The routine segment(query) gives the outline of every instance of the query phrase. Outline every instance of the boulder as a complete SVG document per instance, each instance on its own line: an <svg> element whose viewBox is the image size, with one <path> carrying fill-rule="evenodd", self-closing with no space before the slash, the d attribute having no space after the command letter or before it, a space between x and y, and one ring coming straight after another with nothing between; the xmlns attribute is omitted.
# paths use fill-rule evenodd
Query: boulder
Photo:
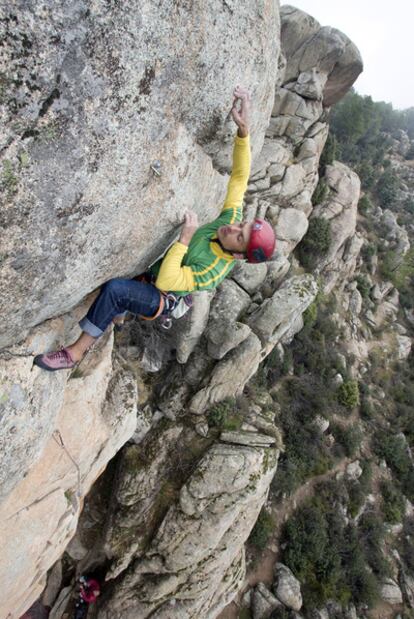
<svg viewBox="0 0 414 619"><path fill-rule="evenodd" d="M269 446L276 445L276 439L274 437L256 432L236 431L225 431L220 434L220 440L226 443L233 443L243 445L253 446L260 447L265 447Z"/></svg>
<svg viewBox="0 0 414 619"><path fill-rule="evenodd" d="M414 608L414 577L410 576L403 568L400 572L400 581L405 603L411 608Z"/></svg>
<svg viewBox="0 0 414 619"><path fill-rule="evenodd" d="M347 465L346 470L346 474L347 478L354 481L358 479L361 475L363 471L360 465L359 460L354 461L356 462L352 462Z"/></svg>
<svg viewBox="0 0 414 619"><path fill-rule="evenodd" d="M157 431L150 434L142 447L137 445L130 445L125 448L120 456L118 468L117 481L113 491L113 500L107 515L103 538L103 547L106 553L113 558L110 569L105 577L109 580L116 577L125 570L132 559L143 545L147 535L147 527L154 515L156 508L156 500L165 485L171 463L172 453L177 450L177 445L183 430L181 425L164 420ZM135 529L133 539L125 536L125 522L129 527L133 524Z"/></svg>
<svg viewBox="0 0 414 619"><path fill-rule="evenodd" d="M189 406L192 413L197 414L202 414L206 409L214 404L223 400L228 397L234 397L241 394L247 382L256 371L262 358L260 341L254 333L250 333L250 335L236 348L231 351L225 358L218 362L210 376L207 386L200 390L192 399Z"/></svg>
<svg viewBox="0 0 414 619"><path fill-rule="evenodd" d="M381 281L383 282L376 283L371 290L370 293L371 298L375 301L382 301L390 292L394 287L391 282L387 282Z"/></svg>
<svg viewBox="0 0 414 619"><path fill-rule="evenodd" d="M309 225L307 217L302 211L292 208L281 209L276 226L277 242L277 246L280 253L281 243L282 241L282 253L286 255L290 253L304 236L306 233Z"/></svg>
<svg viewBox="0 0 414 619"><path fill-rule="evenodd" d="M248 307L251 301L249 294L232 279L227 279L219 287L211 304L208 326L208 329L214 329L215 326L224 322L235 322L246 308Z"/></svg>
<svg viewBox="0 0 414 619"><path fill-rule="evenodd" d="M282 607L280 602L269 590L262 582L257 584L252 593L251 600L251 610L252 608L253 619L268 619L275 608Z"/></svg>
<svg viewBox="0 0 414 619"><path fill-rule="evenodd" d="M214 296L214 291L192 292L193 304L190 310L186 326L181 332L177 339L177 361L181 364L185 364L189 357L196 347L207 325L209 314L211 301Z"/></svg>
<svg viewBox="0 0 414 619"><path fill-rule="evenodd" d="M246 262L242 262L233 269L231 276L243 290L252 295L261 285L265 279L267 274L267 263L250 264Z"/></svg>
<svg viewBox="0 0 414 619"><path fill-rule="evenodd" d="M360 184L359 177L349 168L343 164L335 161L332 165L327 166L324 178L330 190L328 196L324 202L315 206L312 216L325 218L330 221L330 228L331 240L329 248L326 254L318 259L318 267L324 277L324 290L328 294L339 281L345 284L355 269L357 258L363 243L363 238L356 234L357 206L359 198Z"/></svg>
<svg viewBox="0 0 414 619"><path fill-rule="evenodd" d="M287 257L281 254L277 251L273 258L268 264L268 269L267 276L265 282L265 287L269 289L269 296L276 290L288 272L290 267L290 263Z"/></svg>
<svg viewBox="0 0 414 619"><path fill-rule="evenodd" d="M306 71L302 71L298 77L295 86L295 91L302 96L309 99L321 100L323 97L324 89L328 77L327 74L314 67Z"/></svg>
<svg viewBox="0 0 414 619"><path fill-rule="evenodd" d="M290 328L312 302L317 294L317 285L312 275L307 274L302 276L294 276L285 281L281 287L275 292L271 298L266 300L249 318L248 323L254 333L258 335L266 349L272 348L286 335Z"/></svg>
<svg viewBox="0 0 414 619"><path fill-rule="evenodd" d="M220 323L215 321L213 328L212 326L206 333L208 341L208 353L210 357L217 360L221 359L231 350L235 348L249 336L251 332L251 330L249 326L240 322L231 323L230 321L224 321Z"/></svg>
<svg viewBox="0 0 414 619"><path fill-rule="evenodd" d="M412 341L410 337L403 335L396 334L396 337L398 349L397 350L397 356L398 360L406 360L411 353L412 345Z"/></svg>
<svg viewBox="0 0 414 619"><path fill-rule="evenodd" d="M320 415L317 415L314 420L313 422L315 426L322 435L328 429L330 424L329 420L324 417Z"/></svg>
<svg viewBox="0 0 414 619"><path fill-rule="evenodd" d="M73 586L68 586L63 588L60 592L58 597L50 612L48 619L61 619L64 615L66 608L71 597L75 592Z"/></svg>
<svg viewBox="0 0 414 619"><path fill-rule="evenodd" d="M361 313L362 307L363 302L361 293L356 289L352 291L352 292L349 299L349 308L348 308L350 312L353 316L357 316Z"/></svg>
<svg viewBox="0 0 414 619"><path fill-rule="evenodd" d="M275 576L274 591L277 598L287 607L295 611L299 611L302 606L302 597L299 582L288 567L280 563L276 563L275 568Z"/></svg>
<svg viewBox="0 0 414 619"><path fill-rule="evenodd" d="M381 595L382 599L390 604L403 604L403 599L401 590L397 583L391 579L386 579L383 583L381 587Z"/></svg>

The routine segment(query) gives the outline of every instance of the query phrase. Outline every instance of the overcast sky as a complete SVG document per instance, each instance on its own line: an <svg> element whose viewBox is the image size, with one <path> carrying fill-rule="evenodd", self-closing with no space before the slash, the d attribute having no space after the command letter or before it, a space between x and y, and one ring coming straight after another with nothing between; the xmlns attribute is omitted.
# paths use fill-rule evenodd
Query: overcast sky
<svg viewBox="0 0 414 619"><path fill-rule="evenodd" d="M332 26L346 34L359 48L364 64L364 70L354 85L357 92L363 95L371 95L374 101L392 102L394 108L403 109L414 106L414 68L413 64L414 0L330 0L296 0L289 2L281 0L281 4L290 4L310 14L324 26Z"/></svg>

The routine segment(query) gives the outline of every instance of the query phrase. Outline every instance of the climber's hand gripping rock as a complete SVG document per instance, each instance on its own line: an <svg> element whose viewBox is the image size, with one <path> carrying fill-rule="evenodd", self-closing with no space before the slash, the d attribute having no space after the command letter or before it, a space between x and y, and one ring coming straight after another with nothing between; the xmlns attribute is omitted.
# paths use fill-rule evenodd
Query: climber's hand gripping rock
<svg viewBox="0 0 414 619"><path fill-rule="evenodd" d="M237 85L233 93L233 103L231 111L232 118L238 127L238 136L244 138L249 134L249 122L250 100L250 95L247 89L239 85Z"/></svg>

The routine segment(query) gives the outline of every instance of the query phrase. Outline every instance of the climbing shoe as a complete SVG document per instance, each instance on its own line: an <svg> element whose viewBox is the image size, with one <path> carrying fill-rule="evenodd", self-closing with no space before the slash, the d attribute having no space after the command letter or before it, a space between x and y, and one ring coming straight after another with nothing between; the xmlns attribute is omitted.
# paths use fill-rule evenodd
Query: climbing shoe
<svg viewBox="0 0 414 619"><path fill-rule="evenodd" d="M34 364L43 369L50 371L54 371L68 369L72 369L76 364L72 357L70 353L67 348L63 348L57 351L45 354L37 355L34 359Z"/></svg>

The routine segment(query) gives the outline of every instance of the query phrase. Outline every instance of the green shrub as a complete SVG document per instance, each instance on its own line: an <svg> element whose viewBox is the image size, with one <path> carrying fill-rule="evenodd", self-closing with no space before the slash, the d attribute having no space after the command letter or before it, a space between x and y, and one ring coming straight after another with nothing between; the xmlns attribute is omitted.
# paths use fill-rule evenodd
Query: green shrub
<svg viewBox="0 0 414 619"><path fill-rule="evenodd" d="M306 327L310 327L314 325L316 321L318 313L318 307L316 301L314 301L314 302L310 304L303 314L303 319L305 328Z"/></svg>
<svg viewBox="0 0 414 619"><path fill-rule="evenodd" d="M321 217L313 217L310 221L308 230L298 247L300 262L304 268L313 268L318 257L326 255L329 250L331 242L331 225L329 220Z"/></svg>
<svg viewBox="0 0 414 619"><path fill-rule="evenodd" d="M363 547L365 556L368 562L375 574L382 578L390 575L390 566L389 562L384 556L382 548L384 538L386 533L384 524L381 517L376 512L365 512L360 519L358 528L359 534L359 541Z"/></svg>
<svg viewBox="0 0 414 619"><path fill-rule="evenodd" d="M368 211L370 211L373 205L370 199L367 195L363 195L359 200L358 204L358 208L359 212L365 215Z"/></svg>
<svg viewBox="0 0 414 619"><path fill-rule="evenodd" d="M291 617L291 611L284 606L282 605L278 607L271 614L269 619L290 619Z"/></svg>
<svg viewBox="0 0 414 619"><path fill-rule="evenodd" d="M309 609L322 606L329 599L336 600L345 606L351 599L358 604L373 605L378 598L378 581L375 575L370 571L365 554L365 538L362 544L362 535L354 525L346 524L338 509L338 503L343 503L346 497L346 490L342 483L333 481L327 484L320 484L316 489L316 497L298 509L287 522L283 531L282 540L285 544L282 556L282 560L300 580L305 607ZM367 531L370 531L368 522Z"/></svg>
<svg viewBox="0 0 414 619"><path fill-rule="evenodd" d="M321 177L325 172L326 166L332 164L336 157L337 153L337 141L335 137L332 133L328 133L327 139L324 146L319 162L319 173Z"/></svg>
<svg viewBox="0 0 414 619"><path fill-rule="evenodd" d="M361 397L360 411L361 417L366 420L371 420L374 416L374 407L370 399L365 397Z"/></svg>
<svg viewBox="0 0 414 619"><path fill-rule="evenodd" d="M411 198L407 198L404 202L403 206L404 210L408 212L411 216L412 215L414 214L414 200Z"/></svg>
<svg viewBox="0 0 414 619"><path fill-rule="evenodd" d="M364 244L361 251L362 256L364 260L364 261L368 261L377 253L377 249L375 244Z"/></svg>
<svg viewBox="0 0 414 619"><path fill-rule="evenodd" d="M402 538L404 541L402 548L402 556L405 563L410 571L414 571L414 518L406 518L404 524L403 530L403 534Z"/></svg>
<svg viewBox="0 0 414 619"><path fill-rule="evenodd" d="M209 426L227 430L236 430L240 428L243 421L241 413L237 408L236 401L232 398L227 398L213 406L209 411L207 415Z"/></svg>
<svg viewBox="0 0 414 619"><path fill-rule="evenodd" d="M350 410L359 405L360 401L359 392L359 386L357 380L349 380L344 382L339 386L337 394L338 402Z"/></svg>
<svg viewBox="0 0 414 619"><path fill-rule="evenodd" d="M327 185L324 179L320 178L311 198L312 205L316 206L317 205L322 203L326 199L329 190Z"/></svg>
<svg viewBox="0 0 414 619"><path fill-rule="evenodd" d="M383 500L382 505L382 509L386 522L393 524L402 522L405 509L405 503L403 495L394 482L387 480L382 482L380 487Z"/></svg>
<svg viewBox="0 0 414 619"><path fill-rule="evenodd" d="M402 490L410 501L414 501L414 468L407 449L407 443L403 436L399 435L393 435L384 430L377 432L374 443L374 447L376 452L380 457L384 458L401 484Z"/></svg>
<svg viewBox="0 0 414 619"><path fill-rule="evenodd" d="M248 539L248 543L249 543L255 546L260 550L264 550L271 535L274 529L274 521L270 514L263 508L260 513L255 525Z"/></svg>
<svg viewBox="0 0 414 619"><path fill-rule="evenodd" d="M371 288L371 285L369 281L365 276L360 274L355 278L357 283L357 287L363 299L367 299L369 297L369 293Z"/></svg>
<svg viewBox="0 0 414 619"><path fill-rule="evenodd" d="M353 457L358 450L360 446L362 438L362 433L360 427L357 425L346 427L339 424L331 424L331 430L337 442L342 448L346 457ZM338 453L338 449L336 448L337 455L342 455Z"/></svg>
<svg viewBox="0 0 414 619"><path fill-rule="evenodd" d="M413 160L414 158L414 143L412 143L405 157L408 160Z"/></svg>
<svg viewBox="0 0 414 619"><path fill-rule="evenodd" d="M386 430L380 430L375 434L374 448L376 452L380 457L385 459L387 463L400 481L406 478L412 466L410 458L407 452L406 443L403 436L399 435L391 434Z"/></svg>
<svg viewBox="0 0 414 619"><path fill-rule="evenodd" d="M377 180L377 173L375 168L372 163L366 160L362 160L355 168L361 181L361 185L362 189L366 191L372 189L375 184Z"/></svg>
<svg viewBox="0 0 414 619"><path fill-rule="evenodd" d="M5 189L7 193L9 198L15 193L17 192L18 178L17 180L12 162L4 158L2 166L2 171L0 181L0 185Z"/></svg>

